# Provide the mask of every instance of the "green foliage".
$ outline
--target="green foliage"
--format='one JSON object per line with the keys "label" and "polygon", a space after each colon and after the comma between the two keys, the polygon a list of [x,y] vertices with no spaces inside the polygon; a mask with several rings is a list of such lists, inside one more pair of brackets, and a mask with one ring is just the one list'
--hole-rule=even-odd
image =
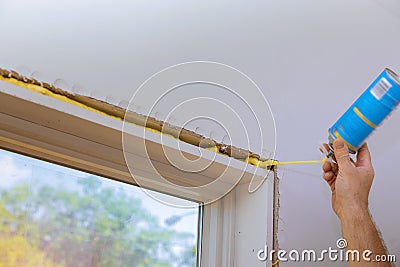
{"label": "green foliage", "polygon": [[57,264],[50,260],[44,252],[40,250],[34,245],[28,242],[24,236],[25,228],[22,226],[16,227],[16,219],[7,211],[2,203],[0,203],[0,218],[2,219],[0,223],[0,267],[9,267],[30,266],[53,267],[62,267],[62,264]]}
{"label": "green foliage", "polygon": [[[75,188],[57,188],[46,185],[40,185],[29,187],[26,183],[0,191],[0,218],[17,222],[14,226],[16,233],[27,230],[26,235],[32,253],[48,260],[49,264],[56,263],[60,265],[31,264],[23,266],[55,266],[76,267],[91,266],[95,267],[122,266],[155,266],[159,267],[176,266],[194,266],[194,261],[196,250],[193,246],[193,235],[174,231],[165,228],[158,222],[158,218],[147,212],[138,198],[121,190],[114,188],[104,187],[100,179],[95,177],[91,177],[77,181]],[[189,249],[178,252],[173,248],[176,243],[182,244]],[[9,235],[9,226],[3,224],[0,233],[4,236]],[[0,247],[7,242],[2,238]],[[23,222],[30,222],[26,226]]]}

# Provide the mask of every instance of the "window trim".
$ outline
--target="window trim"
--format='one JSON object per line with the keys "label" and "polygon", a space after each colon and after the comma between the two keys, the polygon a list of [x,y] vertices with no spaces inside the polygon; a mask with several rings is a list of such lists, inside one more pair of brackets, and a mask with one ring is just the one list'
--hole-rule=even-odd
{"label": "window trim", "polygon": [[[64,102],[0,81],[0,147],[4,149],[60,165],[131,184],[136,185],[126,165],[122,149],[122,122]],[[202,206],[202,221],[198,252],[200,253],[199,266],[235,266],[235,246],[237,246],[236,229],[237,201],[248,196],[239,195],[234,188],[229,194],[210,204]],[[152,179],[152,173],[145,169],[137,169],[134,174],[147,178],[145,185],[141,180],[141,186],[160,192],[201,203],[210,199],[233,184],[228,181],[222,181],[216,188],[216,192],[210,192],[187,190],[166,184],[155,183]],[[246,185],[255,173],[258,177],[265,177],[267,171],[237,160],[231,159],[235,162],[227,168],[231,175],[243,174],[239,184]],[[215,162],[216,166],[213,170],[199,174],[193,175],[192,179],[209,179],[218,168],[226,168],[230,158],[204,150],[202,160]],[[276,242],[276,234],[272,225],[274,215],[270,209],[267,221],[272,223],[264,228],[268,246],[273,247]],[[265,186],[272,203],[275,207],[274,186],[274,179],[267,179]],[[194,155],[197,148],[191,145],[181,142],[179,147],[172,148]],[[161,170],[166,172],[162,175],[171,175],[171,165],[165,162],[160,162]],[[149,133],[148,141],[158,146],[159,135],[155,133]],[[138,141],[143,141],[142,137],[133,130],[133,134]],[[138,161],[143,160],[144,155],[135,155]],[[144,129],[137,127],[137,131]]]}

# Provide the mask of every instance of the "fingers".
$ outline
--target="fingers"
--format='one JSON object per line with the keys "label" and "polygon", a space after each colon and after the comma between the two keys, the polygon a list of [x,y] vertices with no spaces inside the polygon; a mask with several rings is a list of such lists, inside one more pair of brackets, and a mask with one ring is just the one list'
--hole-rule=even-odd
{"label": "fingers", "polygon": [[336,162],[338,163],[338,166],[341,171],[345,171],[351,169],[353,166],[350,159],[349,154],[348,148],[344,141],[342,139],[338,138],[334,141],[333,145]]}
{"label": "fingers", "polygon": [[326,171],[323,175],[324,180],[327,182],[331,189],[333,191],[335,187],[336,175],[331,171],[327,172]]}
{"label": "fingers", "polygon": [[335,174],[331,171],[327,172],[326,171],[323,175],[323,178],[329,183],[335,176]]}
{"label": "fingers", "polygon": [[338,171],[338,164],[334,163],[331,164],[332,168],[332,170],[336,175]]}
{"label": "fingers", "polygon": [[324,172],[328,172],[332,170],[332,166],[330,162],[328,161],[324,163],[322,167],[322,168]]}
{"label": "fingers", "polygon": [[337,173],[338,169],[338,165],[334,163],[332,163],[328,161],[326,162],[322,165],[322,168],[324,172],[333,171],[335,173]]}
{"label": "fingers", "polygon": [[330,186],[331,190],[334,190],[334,186],[336,178],[337,170],[337,164],[331,165],[330,162],[325,162],[322,167],[323,171],[324,171],[323,176],[324,179],[328,184]]}
{"label": "fingers", "polygon": [[360,148],[358,151],[357,156],[357,166],[370,166],[372,165],[371,160],[371,158],[369,150],[367,143],[364,143]]}

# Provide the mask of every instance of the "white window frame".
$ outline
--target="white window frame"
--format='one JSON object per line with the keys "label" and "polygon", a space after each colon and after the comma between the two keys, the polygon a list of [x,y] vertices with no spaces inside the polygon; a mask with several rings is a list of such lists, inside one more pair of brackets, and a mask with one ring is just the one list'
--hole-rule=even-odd
{"label": "white window frame", "polygon": [[[126,165],[122,148],[122,121],[102,115],[62,101],[39,94],[0,80],[0,148],[72,168],[131,184],[136,184]],[[226,170],[232,175],[242,174],[242,178],[236,187],[223,198],[202,207],[202,219],[199,250],[200,254],[199,265],[203,267],[220,266],[242,266],[242,262],[254,262],[248,266],[271,266],[271,261],[261,262],[257,260],[257,250],[265,248],[259,244],[261,240],[271,249],[276,249],[277,221],[277,176],[270,177],[257,193],[251,194],[246,192],[248,184],[254,173],[260,178],[266,175],[267,171],[234,159]],[[164,193],[199,202],[206,202],[230,186],[230,181],[224,181],[215,187],[216,192],[185,190],[152,179],[152,173],[139,167],[134,174],[145,178],[145,187]],[[217,167],[212,170],[194,175],[191,179],[209,179],[218,168],[226,168],[229,158],[204,149],[201,160],[214,162]],[[169,148],[195,155],[198,148],[188,144],[181,142],[179,148],[173,146]],[[161,162],[159,170],[164,175],[170,175],[172,166],[167,162]],[[150,133],[146,141],[159,146],[159,134]],[[133,126],[132,135],[143,143],[143,137],[136,133]],[[255,220],[260,223],[262,230],[252,228]],[[138,163],[147,155],[137,155]],[[242,234],[241,229],[246,229],[246,234]],[[248,207],[259,207],[262,211],[252,208]],[[136,131],[144,131],[139,126]],[[259,242],[256,246],[253,242]]]}

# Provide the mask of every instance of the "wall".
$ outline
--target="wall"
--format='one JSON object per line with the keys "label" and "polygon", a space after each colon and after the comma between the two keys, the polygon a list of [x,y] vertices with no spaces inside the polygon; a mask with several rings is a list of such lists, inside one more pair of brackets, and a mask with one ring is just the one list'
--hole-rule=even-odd
{"label": "wall", "polygon": [[[280,160],[319,159],[318,145],[326,140],[327,129],[351,103],[386,66],[400,72],[399,30],[400,22],[400,7],[397,1],[351,0],[323,1],[219,1],[186,2],[176,1],[122,1],[110,3],[103,1],[42,1],[33,3],[24,1],[0,1],[0,22],[3,39],[0,43],[0,66],[12,68],[22,64],[36,71],[35,76],[47,80],[64,79],[71,84],[81,83],[86,93],[118,102],[122,100],[129,100],[136,88],[151,75],[170,65],[193,60],[210,60],[230,65],[244,72],[258,84],[270,103],[275,118],[277,135],[277,149],[275,157]],[[330,197],[328,187],[321,178],[320,166],[294,166],[280,169],[281,180],[280,243],[283,249],[324,249],[335,244],[340,235],[340,226],[330,207]],[[377,177],[371,193],[371,210],[391,253],[400,258],[400,237],[398,207],[400,181],[397,176],[396,159],[400,146],[400,113],[398,111],[369,141]],[[270,150],[273,141],[254,138],[250,147],[257,148],[262,140]],[[304,263],[295,266],[330,266],[330,262],[313,264]],[[202,131],[209,134],[212,128],[205,124]],[[290,266],[288,262],[280,266]],[[267,128],[273,125],[262,125]]]}

